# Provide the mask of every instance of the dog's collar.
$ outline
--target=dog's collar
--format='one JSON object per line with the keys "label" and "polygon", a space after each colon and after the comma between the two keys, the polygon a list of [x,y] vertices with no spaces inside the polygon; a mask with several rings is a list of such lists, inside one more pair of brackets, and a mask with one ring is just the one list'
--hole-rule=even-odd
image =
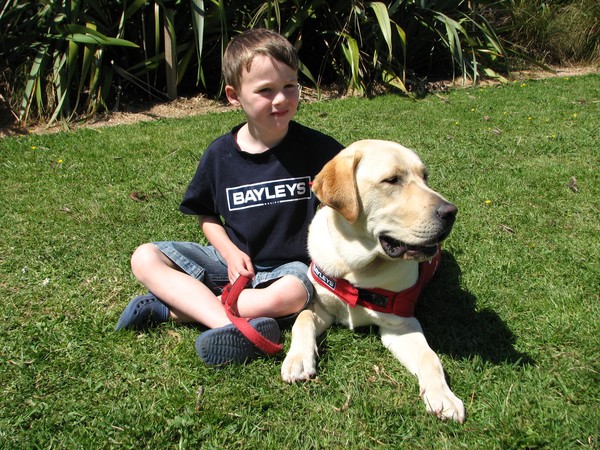
{"label": "dog's collar", "polygon": [[327,289],[353,308],[359,305],[372,310],[404,317],[413,317],[415,304],[423,288],[433,276],[441,259],[441,253],[439,249],[432,259],[419,264],[419,274],[417,282],[412,287],[400,292],[395,292],[379,288],[365,289],[353,286],[350,282],[341,278],[334,278],[327,275],[312,261],[310,274],[316,282]]}

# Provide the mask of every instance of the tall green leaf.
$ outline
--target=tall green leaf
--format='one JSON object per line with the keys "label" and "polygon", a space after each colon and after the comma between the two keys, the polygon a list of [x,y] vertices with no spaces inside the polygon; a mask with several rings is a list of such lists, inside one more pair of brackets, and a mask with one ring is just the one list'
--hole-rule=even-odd
{"label": "tall green leaf", "polygon": [[86,26],[74,24],[66,24],[62,29],[65,39],[84,44],[93,44],[107,46],[117,46],[139,48],[138,45],[130,41],[124,39],[108,37],[94,29]]}
{"label": "tall green leaf", "polygon": [[40,83],[42,83],[42,77],[49,58],[48,52],[49,44],[46,44],[41,46],[36,55],[31,67],[23,95],[19,112],[19,116],[20,120],[24,120],[28,116],[31,104],[34,98],[37,98],[38,108],[41,108],[42,104]]}
{"label": "tall green leaf", "polygon": [[388,59],[391,60],[393,56],[392,30],[391,25],[391,21],[388,12],[387,6],[380,2],[373,2],[369,4],[375,13],[381,33],[383,36],[388,48]]}
{"label": "tall green leaf", "polygon": [[200,69],[202,65],[202,55],[204,43],[204,23],[205,17],[204,0],[191,0],[192,18],[193,29],[195,38],[195,44],[197,58],[198,70],[197,80],[200,80]]}
{"label": "tall green leaf", "polygon": [[344,55],[350,67],[351,75],[349,82],[349,88],[356,91],[362,95],[364,92],[364,88],[360,73],[360,64],[359,47],[357,41],[352,37],[344,33],[345,45],[342,46]]}

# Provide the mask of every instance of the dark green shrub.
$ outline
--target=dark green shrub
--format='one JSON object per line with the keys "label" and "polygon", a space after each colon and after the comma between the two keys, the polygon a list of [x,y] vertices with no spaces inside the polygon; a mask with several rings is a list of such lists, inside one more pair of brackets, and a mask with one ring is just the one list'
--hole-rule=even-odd
{"label": "dark green shrub", "polygon": [[[164,29],[168,29],[176,37],[178,69],[177,81],[186,70],[196,51],[196,42],[191,11],[195,6],[203,3],[180,0],[164,2],[93,0],[66,0],[35,2],[24,0],[8,0],[0,14],[0,85],[6,93],[14,114],[24,121],[29,117],[48,118],[52,121],[59,117],[69,119],[77,116],[92,114],[117,102],[122,92],[134,89],[155,98],[165,99],[165,66]],[[167,10],[179,11],[182,20],[167,20]]]}
{"label": "dark green shrub", "polygon": [[[460,76],[476,79],[500,65],[506,56],[500,40],[481,12],[466,0],[399,0],[383,2],[368,2],[352,0],[325,1],[273,0],[266,2],[251,1],[195,0],[47,0],[40,2],[25,0],[8,0],[0,13],[0,84],[15,116],[24,121],[30,118],[71,119],[118,107],[122,94],[161,100],[190,88],[217,96],[221,94],[220,65],[223,50],[231,35],[248,28],[262,26],[278,30],[299,48],[305,82],[316,84],[333,83],[360,94],[368,94],[381,85],[406,91],[406,83],[411,77],[431,75]],[[172,46],[168,45],[167,34],[172,37]],[[490,2],[477,2],[485,6]]]}

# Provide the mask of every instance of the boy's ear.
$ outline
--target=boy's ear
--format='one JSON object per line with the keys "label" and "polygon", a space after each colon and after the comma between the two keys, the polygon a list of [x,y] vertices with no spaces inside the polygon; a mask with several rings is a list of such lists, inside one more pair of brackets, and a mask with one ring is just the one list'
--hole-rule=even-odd
{"label": "boy's ear", "polygon": [[234,87],[230,85],[225,85],[225,90],[226,96],[229,102],[234,106],[240,106],[239,98],[237,93]]}

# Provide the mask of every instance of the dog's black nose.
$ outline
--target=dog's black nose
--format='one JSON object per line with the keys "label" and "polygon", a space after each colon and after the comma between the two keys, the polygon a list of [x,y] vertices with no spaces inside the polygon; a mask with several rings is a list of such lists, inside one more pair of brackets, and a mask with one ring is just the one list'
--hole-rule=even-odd
{"label": "dog's black nose", "polygon": [[458,211],[458,208],[454,205],[446,202],[439,206],[436,212],[439,218],[443,220],[450,221],[454,221],[455,218]]}

